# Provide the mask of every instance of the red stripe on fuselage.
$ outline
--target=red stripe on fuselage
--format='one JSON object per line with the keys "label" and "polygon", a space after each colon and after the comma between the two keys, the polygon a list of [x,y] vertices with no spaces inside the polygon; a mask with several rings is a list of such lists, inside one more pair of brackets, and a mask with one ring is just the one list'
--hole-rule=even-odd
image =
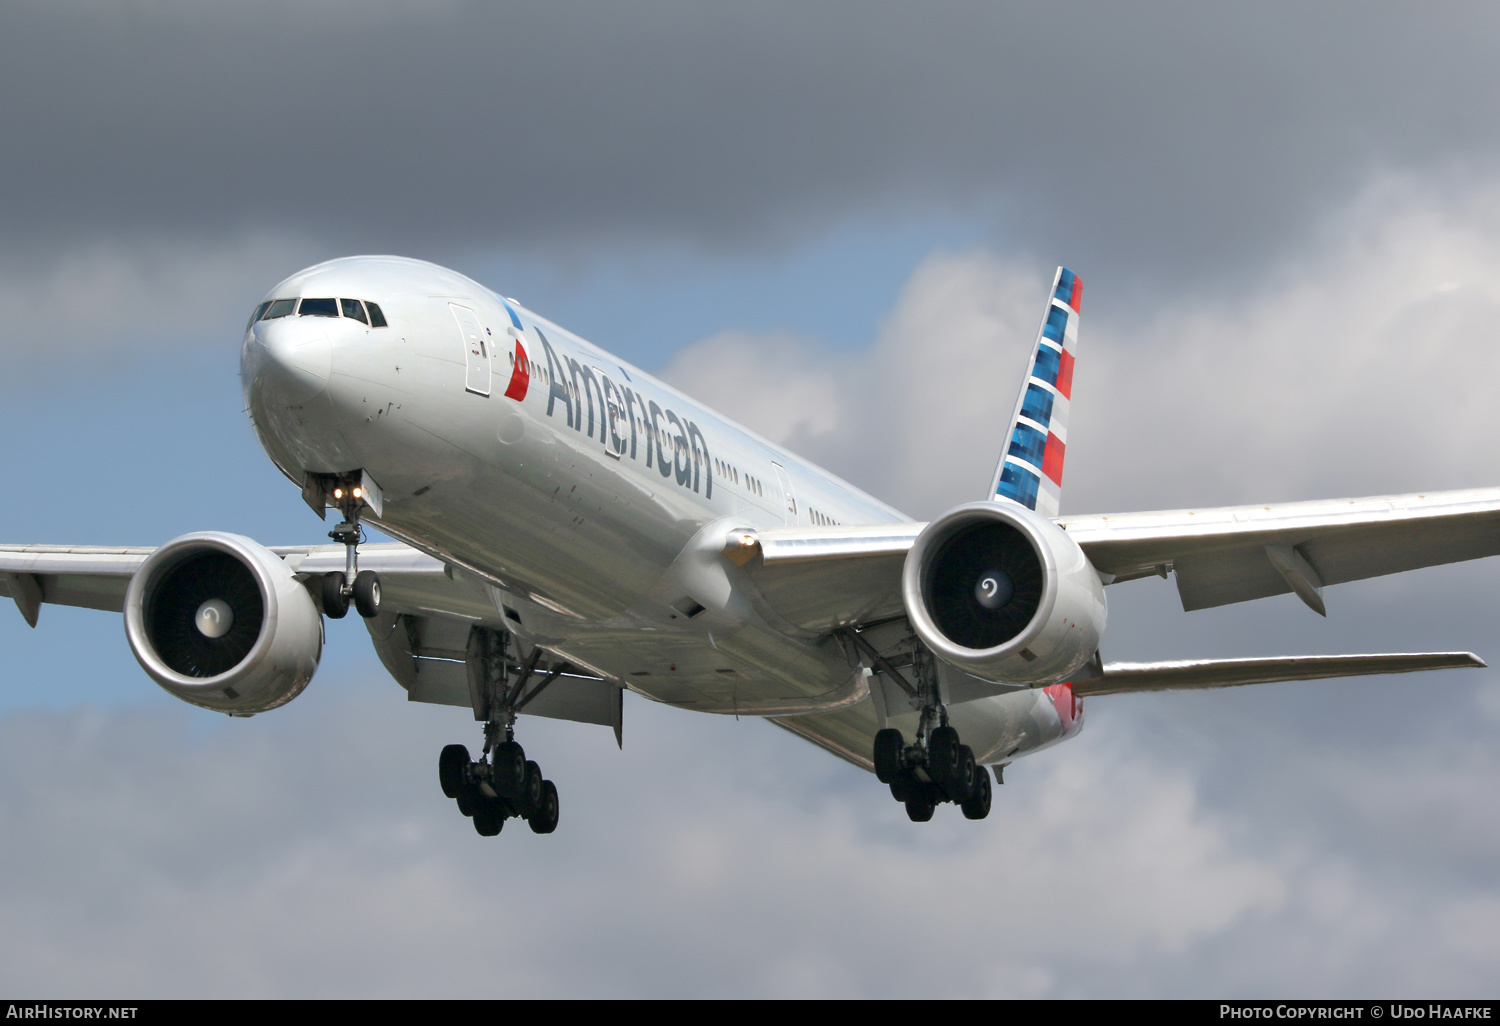
{"label": "red stripe on fuselage", "polygon": [[529,360],[523,345],[518,340],[516,344],[515,361],[512,377],[504,397],[520,401],[525,399],[529,386]]}
{"label": "red stripe on fuselage", "polygon": [[1074,694],[1070,682],[1046,687],[1044,691],[1051,700],[1058,715],[1064,737],[1070,737],[1082,727],[1083,700]]}

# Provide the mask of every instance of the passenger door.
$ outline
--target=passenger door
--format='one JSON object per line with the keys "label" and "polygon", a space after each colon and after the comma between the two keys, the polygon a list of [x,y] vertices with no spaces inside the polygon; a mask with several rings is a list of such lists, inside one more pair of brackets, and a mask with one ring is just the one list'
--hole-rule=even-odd
{"label": "passenger door", "polygon": [[797,525],[800,521],[797,502],[789,476],[784,467],[773,461],[772,465],[781,491],[784,504],[783,511],[785,518],[785,522],[788,526]]}
{"label": "passenger door", "polygon": [[455,317],[464,347],[466,363],[466,388],[469,392],[486,397],[490,394],[492,369],[490,355],[493,347],[485,328],[481,324],[476,314],[469,308],[449,303]]}

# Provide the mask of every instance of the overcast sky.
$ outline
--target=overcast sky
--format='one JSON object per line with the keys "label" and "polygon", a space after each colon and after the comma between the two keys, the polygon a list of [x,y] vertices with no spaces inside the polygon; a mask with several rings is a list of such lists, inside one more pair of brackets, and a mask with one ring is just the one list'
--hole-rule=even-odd
{"label": "overcast sky", "polygon": [[[982,494],[1054,267],[1067,262],[1086,282],[1064,513],[1283,500],[1493,485],[1500,448],[1500,92],[1491,4],[842,4],[94,2],[11,3],[0,16],[0,426],[8,439],[0,539],[154,544],[190,530],[230,529],[276,544],[319,539],[322,527],[258,449],[240,408],[237,333],[255,300],[299,266],[357,250],[405,253],[452,265],[666,378],[918,517]],[[289,708],[236,722],[176,703],[138,670],[113,615],[46,607],[37,630],[0,618],[0,991],[32,995],[1494,996],[1500,964],[1500,698],[1489,670],[1093,700],[1080,738],[1012,767],[985,823],[945,811],[918,827],[872,778],[763,723],[687,715],[628,696],[623,753],[603,728],[528,722],[524,741],[562,791],[559,833],[479,839],[436,787],[438,748],[479,735],[459,711],[406,705],[354,621],[333,624],[319,679]],[[1289,596],[1187,615],[1157,580],[1111,587],[1106,659],[1471,648],[1494,661],[1495,565],[1487,561],[1329,589],[1326,622]]]}

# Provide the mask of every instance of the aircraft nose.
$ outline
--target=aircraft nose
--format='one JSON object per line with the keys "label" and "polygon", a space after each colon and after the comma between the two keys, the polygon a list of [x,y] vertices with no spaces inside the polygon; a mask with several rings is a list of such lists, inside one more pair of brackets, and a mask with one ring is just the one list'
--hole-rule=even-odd
{"label": "aircraft nose", "polygon": [[242,370],[247,376],[247,384],[253,384],[257,389],[275,392],[283,402],[296,404],[312,399],[326,388],[331,370],[332,347],[325,328],[308,318],[284,318],[256,323],[246,347]]}

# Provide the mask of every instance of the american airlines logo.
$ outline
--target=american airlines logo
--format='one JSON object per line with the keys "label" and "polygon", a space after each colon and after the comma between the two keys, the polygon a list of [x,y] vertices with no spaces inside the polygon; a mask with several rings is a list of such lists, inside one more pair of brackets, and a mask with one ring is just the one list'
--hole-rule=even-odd
{"label": "american airlines logo", "polygon": [[[712,496],[712,463],[705,436],[696,423],[611,378],[604,370],[558,353],[540,328],[532,327],[546,357],[547,416],[553,417],[560,406],[568,426],[598,440],[616,458],[644,459],[646,468],[655,467],[663,478],[674,478],[678,485]],[[515,365],[506,397],[519,401],[526,398],[534,367],[521,341],[516,341]]]}

